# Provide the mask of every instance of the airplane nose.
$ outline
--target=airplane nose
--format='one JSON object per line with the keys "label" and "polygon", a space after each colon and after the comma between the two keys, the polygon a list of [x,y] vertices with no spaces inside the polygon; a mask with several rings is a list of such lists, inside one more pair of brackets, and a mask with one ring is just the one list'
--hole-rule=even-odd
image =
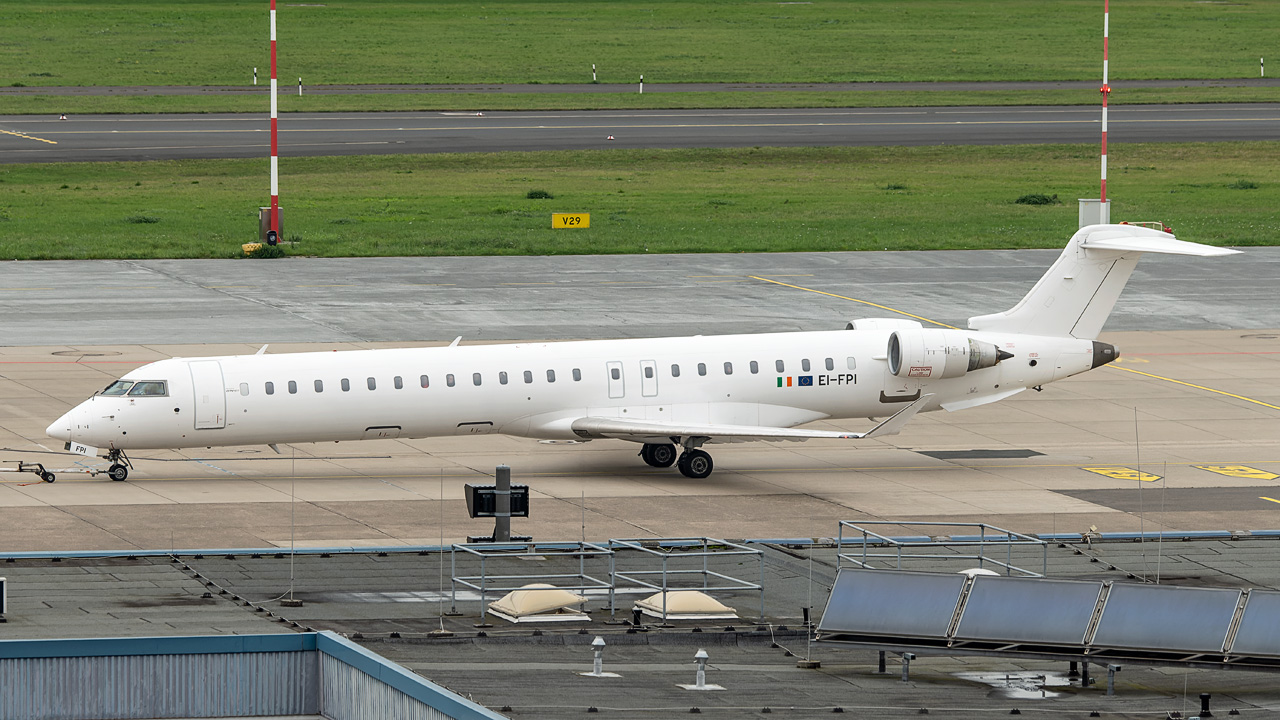
{"label": "airplane nose", "polygon": [[70,442],[73,423],[73,418],[74,410],[67,412],[52,423],[46,429],[46,433],[49,437],[66,442]]}

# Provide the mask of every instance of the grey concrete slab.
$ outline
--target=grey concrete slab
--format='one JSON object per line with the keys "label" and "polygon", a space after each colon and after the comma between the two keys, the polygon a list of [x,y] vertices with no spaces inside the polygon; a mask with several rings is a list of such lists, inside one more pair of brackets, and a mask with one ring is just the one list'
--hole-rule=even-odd
{"label": "grey concrete slab", "polygon": [[[465,112],[293,113],[279,121],[280,156],[522,151],[627,148],[794,146],[869,146],[892,145],[1068,143],[1097,143],[1101,121],[1097,106],[874,108]],[[269,152],[268,122],[263,114],[83,115],[61,120],[53,113],[43,116],[0,116],[0,162],[120,161],[223,157],[265,157]],[[1109,139],[1114,143],[1276,140],[1280,104],[1242,104],[1114,106],[1109,115]]]}
{"label": "grey concrete slab", "polygon": [[[9,345],[68,345],[332,342],[483,340],[599,338],[837,329],[854,318],[895,316],[872,302],[952,325],[963,325],[970,316],[1011,308],[1055,260],[1058,250],[1020,250],[635,256],[495,257],[323,259],[295,258],[277,262],[217,260],[11,262],[0,264],[0,309],[5,315],[0,342]],[[1149,256],[1142,260],[1107,324],[1106,330],[1266,329],[1274,327],[1280,304],[1272,282],[1280,273],[1280,248],[1258,247],[1236,256],[1211,259]]]}

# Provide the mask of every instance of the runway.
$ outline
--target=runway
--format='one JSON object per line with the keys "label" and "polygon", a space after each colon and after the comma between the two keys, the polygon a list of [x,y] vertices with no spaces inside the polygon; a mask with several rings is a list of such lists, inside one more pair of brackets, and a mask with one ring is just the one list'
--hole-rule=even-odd
{"label": "runway", "polygon": [[[1073,143],[1098,142],[1101,127],[1098,107],[966,107],[842,109],[471,112],[300,113],[280,118],[280,156],[362,155],[415,153],[706,147]],[[268,150],[268,124],[263,116],[227,114],[74,116],[62,122],[55,116],[0,116],[0,163],[266,157]],[[1108,137],[1112,143],[1280,140],[1280,104],[1217,105],[1125,106],[1111,108]]]}
{"label": "runway", "polygon": [[[1280,475],[1280,333],[1270,279],[1280,255],[1267,248],[1224,259],[1150,258],[1143,260],[1102,339],[1122,348],[1122,362],[979,409],[918,417],[901,436],[870,442],[757,443],[716,447],[717,474],[702,482],[645,467],[627,443],[552,444],[493,436],[284,447],[282,456],[260,447],[135,454],[137,470],[126,484],[82,473],[105,463],[55,453],[42,431],[50,420],[131,368],[165,357],[251,352],[275,339],[268,352],[444,342],[462,327],[441,322],[456,312],[476,331],[468,339],[551,338],[842,327],[845,320],[904,311],[957,325],[969,314],[1008,307],[1034,282],[1053,255],[1048,251],[762,255],[626,258],[524,258],[485,266],[476,259],[290,261],[288,273],[235,261],[174,261],[103,263],[11,263],[0,266],[0,295],[13,325],[0,360],[0,460],[43,462],[60,474],[52,486],[27,475],[6,475],[0,487],[0,546],[10,550],[283,546],[353,546],[435,544],[489,531],[485,521],[466,518],[461,485],[485,481],[495,465],[506,462],[533,491],[532,518],[516,521],[515,531],[546,539],[709,535],[729,538],[830,537],[840,520],[879,518],[980,521],[1029,532],[1277,528]],[[862,429],[866,421],[820,423],[820,427]],[[647,285],[657,268],[685,268]]]}

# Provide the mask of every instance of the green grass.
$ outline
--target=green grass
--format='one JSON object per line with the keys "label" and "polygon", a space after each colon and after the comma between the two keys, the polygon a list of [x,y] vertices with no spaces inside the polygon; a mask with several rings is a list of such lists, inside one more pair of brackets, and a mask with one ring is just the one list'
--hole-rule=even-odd
{"label": "green grass", "polygon": [[[285,236],[301,238],[290,252],[321,256],[632,253],[1059,247],[1076,227],[1076,197],[1096,197],[1097,158],[1094,146],[1056,146],[873,148],[769,148],[730,150],[636,150],[282,159],[281,186]],[[267,200],[266,159],[0,166],[0,259],[231,257],[256,236],[258,206]],[[1162,220],[1187,240],[1234,245],[1274,244],[1280,235],[1280,142],[1111,145],[1110,184],[1114,220]],[[590,212],[590,229],[552,230],[551,212]],[[1060,196],[1063,205],[1029,206],[1014,202],[1032,192]],[[546,190],[554,199],[527,199],[533,189]]]}
{"label": "green grass", "polygon": [[[649,82],[737,81],[774,82],[965,80],[1092,80],[1100,75],[1101,2],[1097,0],[818,0],[806,3],[731,0],[449,1],[340,0],[311,4],[279,3],[279,75],[288,86],[300,76],[309,84],[358,83],[587,82],[594,62],[601,82],[634,82],[642,73]],[[29,0],[0,6],[0,83],[7,85],[248,85],[255,65],[263,83],[269,65],[266,2],[216,0]],[[1280,4],[1268,1],[1225,3],[1184,0],[1127,0],[1111,8],[1112,79],[1255,77],[1258,62],[1280,33]]]}
{"label": "green grass", "polygon": [[[710,92],[574,94],[487,93],[394,95],[382,94],[285,96],[278,101],[281,113],[302,112],[411,111],[589,110],[632,109],[925,107],[981,105],[1086,105],[1099,103],[1097,90],[1047,90],[1039,91],[1004,91],[764,92]],[[269,106],[267,96],[191,96],[5,96],[0,114],[114,114],[240,112],[266,114]],[[1238,88],[1188,88],[1164,89],[1118,89],[1112,93],[1111,105],[1233,102],[1280,102],[1280,87]]]}

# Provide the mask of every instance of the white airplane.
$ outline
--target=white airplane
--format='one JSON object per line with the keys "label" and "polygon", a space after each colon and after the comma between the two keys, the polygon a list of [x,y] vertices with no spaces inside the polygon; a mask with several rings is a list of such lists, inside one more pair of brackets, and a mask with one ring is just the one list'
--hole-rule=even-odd
{"label": "white airplane", "polygon": [[[1115,361],[1117,349],[1096,339],[1142,252],[1219,257],[1238,251],[1179,241],[1168,233],[1132,225],[1095,225],[1079,229],[1051,268],[1016,306],[1005,312],[969,318],[969,330],[928,328],[913,320],[873,318],[851,321],[846,330],[786,333],[467,346],[429,348],[166,359],[132,371],[54,421],[46,432],[80,454],[107,457],[111,479],[124,481],[131,465],[125,451],[498,433],[532,438],[586,441],[609,438],[642,443],[640,457],[654,468],[675,465],[688,478],[706,478],[714,466],[705,444],[759,440],[860,439],[896,434],[919,411],[971,409]],[[889,417],[863,433],[797,428],[819,420]]]}

